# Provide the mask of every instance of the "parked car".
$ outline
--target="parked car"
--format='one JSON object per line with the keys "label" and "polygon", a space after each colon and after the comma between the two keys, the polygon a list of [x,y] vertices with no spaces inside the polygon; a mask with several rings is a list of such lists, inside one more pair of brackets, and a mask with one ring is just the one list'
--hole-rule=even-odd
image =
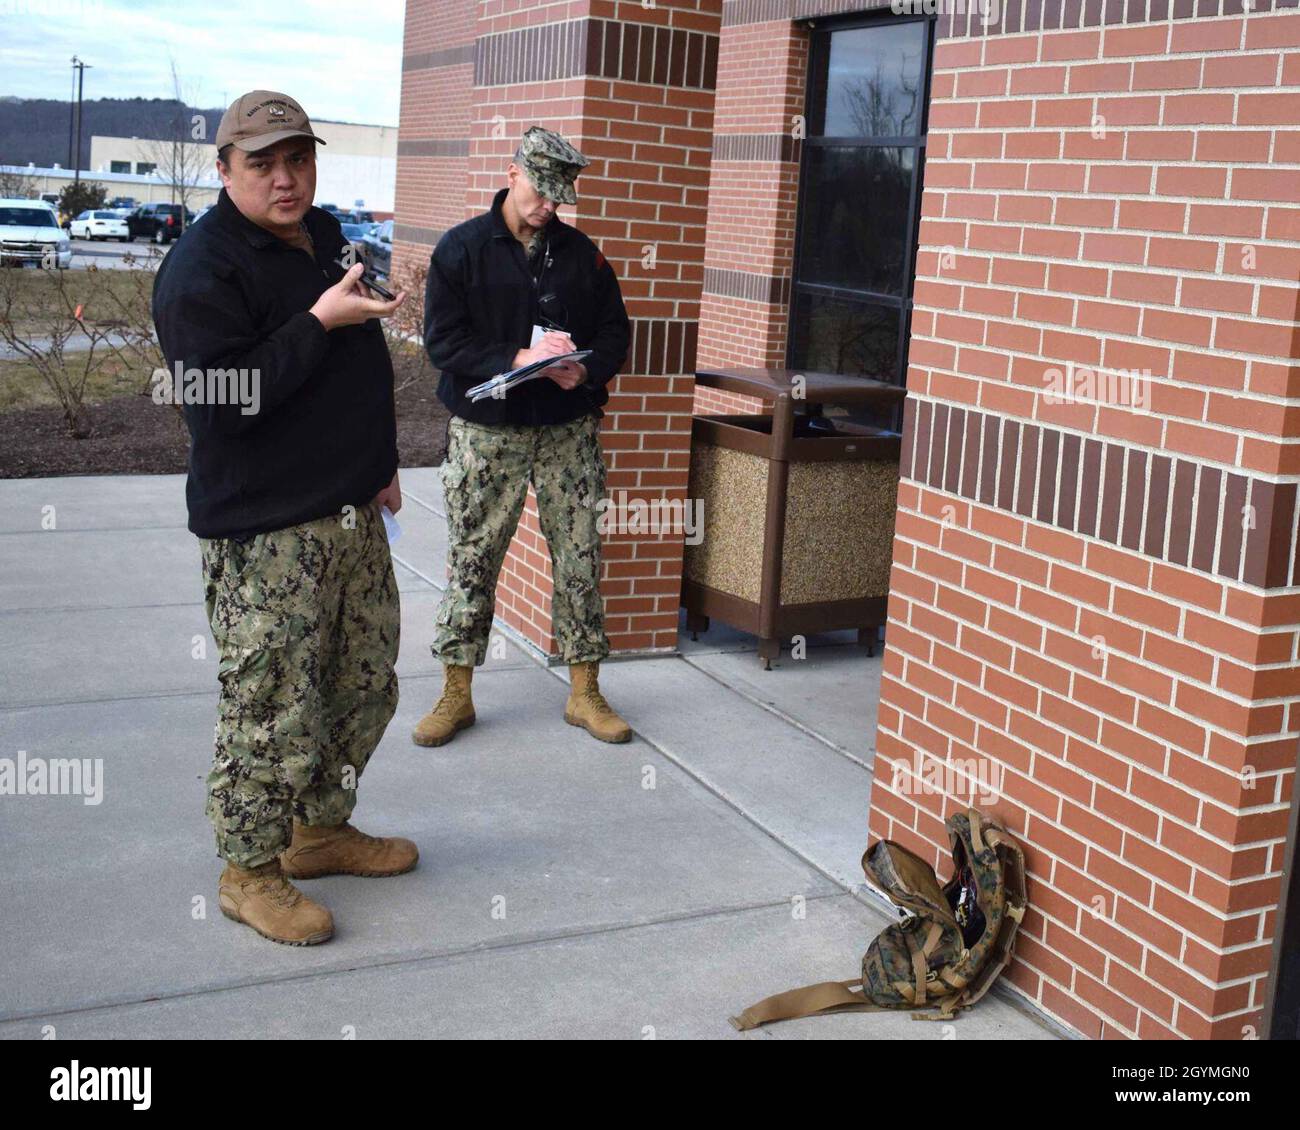
{"label": "parked car", "polygon": [[[59,202],[60,198],[58,193],[41,193],[39,200],[49,206],[50,210],[54,212],[60,227],[66,230],[70,222],[70,218],[61,208]],[[32,201],[24,201],[28,204]]]}
{"label": "parked car", "polygon": [[0,264],[20,267],[29,261],[38,264],[50,261],[62,270],[71,266],[72,251],[69,237],[61,230],[56,212],[43,201],[16,199],[0,199]]}
{"label": "parked car", "polygon": [[367,210],[353,210],[347,214],[346,218],[340,216],[341,222],[349,222],[359,225],[369,225],[375,223],[373,213]]}
{"label": "parked car", "polygon": [[80,238],[92,240],[105,239],[115,239],[126,243],[130,237],[127,222],[116,210],[84,210],[70,223],[69,233],[72,238]]}
{"label": "parked car", "polygon": [[367,262],[366,256],[365,239],[367,230],[364,226],[343,222],[341,226],[343,237],[354,249],[356,261]]}
{"label": "parked car", "polygon": [[158,244],[165,244],[180,237],[184,228],[194,221],[194,215],[187,210],[182,214],[182,205],[167,203],[147,203],[135,209],[127,218],[129,239],[133,241],[142,236]]}
{"label": "parked car", "polygon": [[379,224],[377,229],[366,235],[361,244],[363,260],[370,271],[380,278],[387,278],[391,265],[393,220],[387,220]]}

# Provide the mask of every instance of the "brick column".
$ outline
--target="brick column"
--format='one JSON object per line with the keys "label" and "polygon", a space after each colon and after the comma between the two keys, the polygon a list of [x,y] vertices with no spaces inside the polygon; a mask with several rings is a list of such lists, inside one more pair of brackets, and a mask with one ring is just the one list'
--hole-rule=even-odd
{"label": "brick column", "polygon": [[[939,859],[948,853],[941,819],[956,807],[964,773],[1003,779],[992,808],[1027,845],[1032,901],[1009,979],[1027,996],[1089,1037],[1241,1037],[1259,1023],[1300,728],[1300,569],[1296,541],[1300,446],[1300,371],[1295,364],[1300,231],[1300,17],[1269,1],[1243,19],[1241,2],[1006,4],[1007,21],[976,38],[950,25],[936,55],[903,460],[870,827]],[[1080,370],[1139,372],[1108,387]],[[1052,403],[1072,369],[1078,395]]]}
{"label": "brick column", "polygon": [[[808,47],[808,30],[791,22],[789,4],[760,6],[749,2],[725,5],[719,51],[718,81],[703,298],[700,317],[700,366],[785,367],[800,155],[797,122],[804,111]],[[696,392],[696,411],[707,413],[759,413],[765,410],[758,400],[703,387]]]}
{"label": "brick column", "polygon": [[[808,80],[809,30],[795,18],[889,8],[891,0],[732,0],[724,5],[719,53],[717,100],[703,299],[700,317],[700,366],[786,367],[804,113]],[[754,398],[700,387],[695,395],[695,411],[708,414],[760,414],[771,410]]]}
{"label": "brick column", "polygon": [[[557,130],[592,161],[577,182],[579,202],[559,215],[597,241],[618,275],[634,332],[631,353],[612,389],[602,432],[611,496],[635,502],[685,498],[711,144],[721,0],[690,0],[676,4],[582,3],[566,6],[409,0],[403,83],[403,131],[399,149],[397,217],[401,260],[426,259],[441,230],[488,208],[522,132],[533,123]],[[683,540],[681,530],[648,534],[612,532],[606,539],[602,589],[612,647],[621,653],[675,649]],[[497,616],[545,653],[556,651],[550,625],[550,567],[531,496],[504,567],[498,590]]]}
{"label": "brick column", "polygon": [[[432,247],[444,231],[471,216],[467,175],[472,104],[476,24],[479,5],[471,0],[407,0],[405,19],[393,251],[393,272],[400,276],[408,267],[427,268]],[[422,301],[423,295],[413,295],[411,301]]]}

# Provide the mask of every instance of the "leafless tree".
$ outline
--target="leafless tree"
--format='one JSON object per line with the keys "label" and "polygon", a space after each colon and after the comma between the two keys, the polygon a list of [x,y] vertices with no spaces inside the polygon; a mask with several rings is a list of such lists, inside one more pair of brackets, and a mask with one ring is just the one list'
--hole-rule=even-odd
{"label": "leafless tree", "polygon": [[887,137],[913,135],[919,132],[921,103],[919,56],[913,52],[902,52],[897,60],[898,72],[896,80],[887,80],[879,73],[847,86],[844,92],[848,112],[856,127],[857,136],[866,137]]}
{"label": "leafless tree", "polygon": [[191,201],[195,199],[198,190],[197,182],[208,169],[211,156],[207,148],[209,139],[205,121],[195,122],[189,113],[189,107],[196,100],[192,86],[188,98],[173,58],[171,68],[175,107],[167,137],[142,143],[142,149],[155,167],[155,173],[171,185],[172,202],[180,205],[182,210],[181,223],[184,228]]}
{"label": "leafless tree", "polygon": [[408,298],[392,316],[383,320],[382,324],[393,360],[396,377],[395,391],[400,391],[424,379],[431,379],[432,368],[423,344],[423,302],[428,270],[426,264],[400,264],[390,275],[390,290],[407,292]]}
{"label": "leafless tree", "polygon": [[156,335],[152,313],[152,293],[155,274],[162,258],[161,252],[150,246],[143,254],[131,250],[123,256],[122,265],[114,275],[120,285],[105,289],[103,298],[94,312],[94,322],[99,327],[112,332],[106,343],[109,353],[123,364],[124,368],[140,376],[140,394],[150,393],[153,387],[155,370],[167,367]]}
{"label": "leafless tree", "polygon": [[102,362],[107,343],[116,329],[98,324],[89,318],[104,291],[93,264],[87,271],[75,271],[77,295],[73,293],[70,270],[44,269],[46,285],[28,283],[31,273],[23,269],[0,269],[0,339],[16,359],[30,364],[58,400],[70,434],[77,439],[91,435],[92,427],[84,402],[87,380]]}
{"label": "leafless tree", "polygon": [[9,170],[0,169],[0,197],[16,199],[34,199],[37,195],[37,183],[35,177],[23,171]]}

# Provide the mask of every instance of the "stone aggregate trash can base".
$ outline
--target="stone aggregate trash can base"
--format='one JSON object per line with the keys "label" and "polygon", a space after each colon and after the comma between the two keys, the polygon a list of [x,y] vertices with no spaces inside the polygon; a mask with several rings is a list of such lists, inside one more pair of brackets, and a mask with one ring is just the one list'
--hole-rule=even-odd
{"label": "stone aggregate trash can base", "polygon": [[[855,627],[871,650],[886,616],[902,438],[896,434],[834,418],[796,415],[792,375],[783,370],[732,370],[697,376],[697,381],[757,396],[772,403],[772,415],[703,415],[694,418],[689,494],[703,505],[703,540],[685,546],[683,597],[687,628],[696,638],[713,617],[760,637],[758,654],[765,670],[779,654],[781,640],[796,635]],[[803,391],[809,404],[835,403],[843,396],[852,404],[889,405],[903,399],[906,390],[867,379],[805,373]]]}

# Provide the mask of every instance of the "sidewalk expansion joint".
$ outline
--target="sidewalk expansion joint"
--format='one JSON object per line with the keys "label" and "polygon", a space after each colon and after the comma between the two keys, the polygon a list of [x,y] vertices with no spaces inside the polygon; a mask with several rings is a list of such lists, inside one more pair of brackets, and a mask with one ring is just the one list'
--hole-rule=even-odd
{"label": "sidewalk expansion joint", "polygon": [[156,530],[188,532],[188,526],[173,524],[164,525],[81,527],[72,527],[56,528],[47,530],[38,528],[15,530],[0,530],[0,537],[7,536],[37,534],[52,535],[147,532]]}
{"label": "sidewalk expansion joint", "polygon": [[437,516],[446,519],[445,511],[439,509],[432,503],[425,500],[403,488],[402,491],[402,498],[403,502],[409,501],[413,502]]}
{"label": "sidewalk expansion joint", "polygon": [[719,676],[694,662],[688,653],[680,656],[694,669],[732,692],[779,718],[784,722],[837,753],[868,772],[874,772],[874,760],[869,762],[815,730],[773,704],[729,683]]}
{"label": "sidewalk expansion joint", "polygon": [[440,592],[445,592],[446,584],[445,580],[439,581],[428,575],[390,549],[390,553],[393,561],[411,572],[420,579]]}
{"label": "sidewalk expansion joint", "polygon": [[[863,905],[880,913],[886,913],[883,908],[887,906],[892,910],[892,905],[885,902],[863,883],[851,883],[827,869],[810,856],[767,826],[761,819],[713,783],[704,775],[687,764],[684,760],[633,727],[634,735],[681,771],[700,786],[786,851],[793,855],[818,874]],[[546,668],[539,663],[559,681],[566,684],[558,669]],[[725,683],[719,683],[726,689],[738,694]]]}
{"label": "sidewalk expansion joint", "polygon": [[[50,1010],[0,1015],[0,1025],[72,1016],[150,1004],[184,1000],[252,988],[263,988],[313,980],[353,972],[446,962],[487,953],[506,953],[570,940],[583,939],[777,909],[789,909],[789,898],[774,899],[649,917],[629,922],[564,928],[479,943],[362,961],[352,958],[311,969],[267,978],[247,978],[227,983],[144,996],[126,996],[83,1005],[69,1005]],[[806,902],[820,902],[845,897],[838,891],[804,895]]]}

